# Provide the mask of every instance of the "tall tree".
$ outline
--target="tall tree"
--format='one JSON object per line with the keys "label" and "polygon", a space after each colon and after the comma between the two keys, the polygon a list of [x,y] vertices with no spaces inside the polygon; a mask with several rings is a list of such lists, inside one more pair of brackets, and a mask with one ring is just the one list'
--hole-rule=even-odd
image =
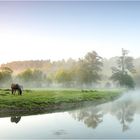
{"label": "tall tree", "polygon": [[117,63],[117,67],[112,67],[112,74],[111,78],[113,81],[117,81],[120,85],[121,86],[129,87],[130,88],[134,88],[134,84],[135,86],[133,79],[131,75],[131,73],[134,73],[135,71],[133,63],[133,58],[129,56],[127,56],[128,52],[128,50],[126,50],[122,49],[122,55],[118,58]]}
{"label": "tall tree", "polygon": [[93,83],[97,83],[100,79],[100,74],[98,73],[102,70],[101,68],[103,64],[102,62],[102,58],[94,51],[87,53],[84,58],[85,59],[79,59],[79,68],[78,72],[79,78],[79,82],[83,84],[90,85]]}

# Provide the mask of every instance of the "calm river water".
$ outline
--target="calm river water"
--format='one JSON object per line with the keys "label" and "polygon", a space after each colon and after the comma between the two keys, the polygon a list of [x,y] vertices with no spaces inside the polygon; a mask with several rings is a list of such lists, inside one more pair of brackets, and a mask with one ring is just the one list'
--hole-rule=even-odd
{"label": "calm river water", "polygon": [[41,115],[25,116],[19,116],[3,118],[0,118],[0,138],[2,139],[11,138],[18,139],[22,138],[27,139],[33,139],[37,138],[41,139],[54,138],[60,139],[64,138],[81,139],[83,138],[86,139],[90,138],[95,139],[105,138],[108,139],[110,138],[115,139],[119,139],[130,138],[128,139],[140,138],[140,91],[133,91],[135,92],[130,92],[126,94],[119,99],[115,101],[103,104],[96,106],[94,105],[87,107],[75,110],[57,113],[45,114]]}

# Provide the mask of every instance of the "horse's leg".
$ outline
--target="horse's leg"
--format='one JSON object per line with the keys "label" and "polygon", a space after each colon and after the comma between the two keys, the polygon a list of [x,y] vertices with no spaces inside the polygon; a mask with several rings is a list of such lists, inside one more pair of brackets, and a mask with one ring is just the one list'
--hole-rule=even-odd
{"label": "horse's leg", "polygon": [[17,89],[18,95],[20,95],[19,89]]}
{"label": "horse's leg", "polygon": [[16,89],[14,89],[14,95],[16,95]]}
{"label": "horse's leg", "polygon": [[22,95],[22,90],[21,89],[17,90],[19,91],[19,95]]}
{"label": "horse's leg", "polygon": [[13,95],[13,89],[11,89],[12,93]]}
{"label": "horse's leg", "polygon": [[15,94],[15,89],[12,89],[12,95]]}

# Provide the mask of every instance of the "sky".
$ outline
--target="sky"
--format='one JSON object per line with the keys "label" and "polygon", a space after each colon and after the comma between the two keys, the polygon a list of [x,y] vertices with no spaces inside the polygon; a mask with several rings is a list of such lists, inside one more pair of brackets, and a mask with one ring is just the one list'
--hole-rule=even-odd
{"label": "sky", "polygon": [[121,55],[121,48],[129,50],[129,55],[135,57],[140,57],[140,1],[14,1],[0,1],[0,64],[9,62],[13,61],[28,60],[44,60],[48,59],[52,60],[58,60],[71,58],[76,59],[84,57],[86,53],[94,50],[102,57],[108,58]]}

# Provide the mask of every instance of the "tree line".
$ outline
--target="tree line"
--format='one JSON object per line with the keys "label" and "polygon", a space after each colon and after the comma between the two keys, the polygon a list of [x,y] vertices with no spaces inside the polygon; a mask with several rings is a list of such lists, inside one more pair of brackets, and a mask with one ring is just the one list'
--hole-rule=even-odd
{"label": "tree line", "polygon": [[[133,58],[129,56],[128,55],[128,51],[123,49],[122,50],[122,54],[118,57],[114,63],[116,65],[110,67],[111,71],[111,75],[110,76],[106,76],[105,72],[104,74],[105,69],[104,65],[105,63],[105,59],[104,59],[100,56],[95,51],[89,52],[82,58],[80,58],[77,60],[70,59],[66,62],[65,60],[59,61],[55,61],[51,62],[49,59],[44,65],[43,60],[41,64],[40,61],[33,63],[35,61],[31,61],[29,65],[29,63],[24,63],[24,67],[25,67],[24,71],[17,73],[15,73],[11,65],[1,65],[0,72],[0,87],[6,87],[12,82],[20,83],[24,85],[24,87],[49,87],[53,86],[57,87],[83,87],[81,88],[97,87],[102,85],[105,87],[116,87],[121,86],[129,88],[134,88],[135,86],[135,81],[134,83],[135,75],[136,71],[134,67]],[[18,63],[14,63],[16,67],[16,69],[18,69],[23,66]]]}

